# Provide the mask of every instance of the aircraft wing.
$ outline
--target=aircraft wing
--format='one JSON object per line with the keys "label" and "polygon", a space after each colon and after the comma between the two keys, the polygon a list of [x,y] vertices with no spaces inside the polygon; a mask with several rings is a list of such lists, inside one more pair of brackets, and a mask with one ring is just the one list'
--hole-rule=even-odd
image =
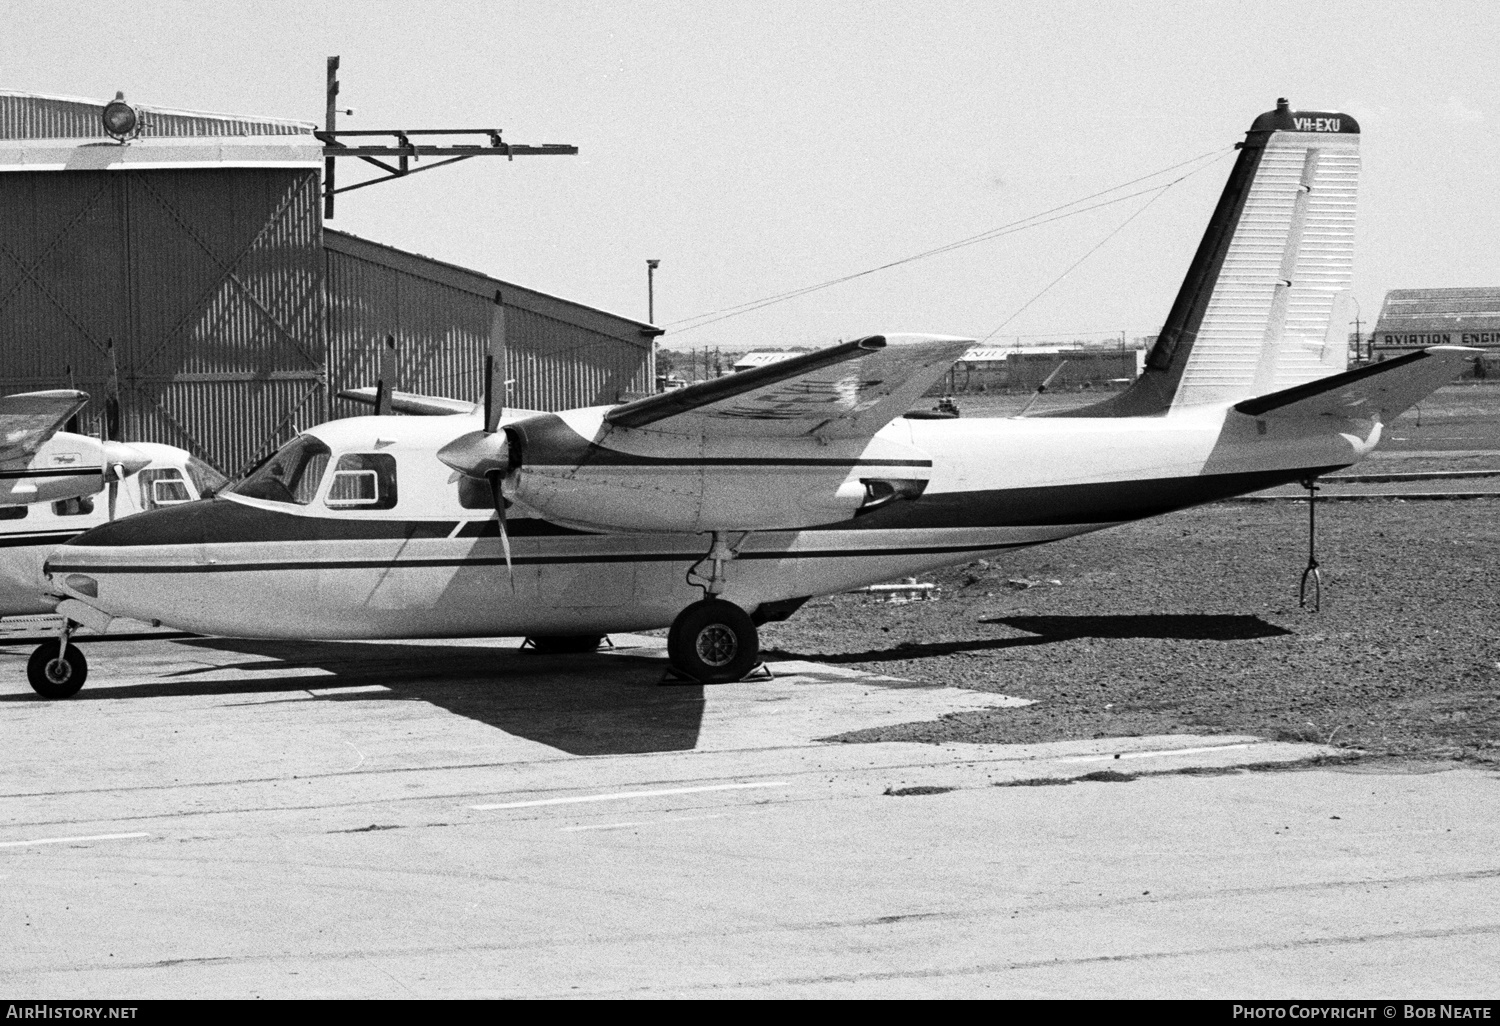
{"label": "aircraft wing", "polygon": [[1387,424],[1455,377],[1478,350],[1466,347],[1437,346],[1241,402],[1233,406],[1236,411],[1257,417],[1328,417],[1354,419],[1373,417]]}
{"label": "aircraft wing", "polygon": [[[478,404],[450,398],[398,391],[392,391],[390,401],[392,410],[400,414],[434,416],[474,413]],[[377,387],[340,390],[338,397],[374,406],[376,402]]]}
{"label": "aircraft wing", "polygon": [[87,393],[71,390],[54,390],[0,396],[0,464],[25,463],[75,414],[89,401]]}
{"label": "aircraft wing", "polygon": [[933,335],[890,335],[872,336],[620,405],[605,414],[606,423],[620,428],[643,428],[679,434],[839,438],[868,437],[905,411],[974,343],[972,339]]}

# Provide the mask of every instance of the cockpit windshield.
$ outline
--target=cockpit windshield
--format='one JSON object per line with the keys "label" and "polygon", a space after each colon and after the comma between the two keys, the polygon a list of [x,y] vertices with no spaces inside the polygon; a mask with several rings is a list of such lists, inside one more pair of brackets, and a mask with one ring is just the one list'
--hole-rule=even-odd
{"label": "cockpit windshield", "polygon": [[206,498],[216,495],[230,480],[211,465],[196,457],[191,457],[187,460],[185,468],[188,476],[192,481],[200,498]]}
{"label": "cockpit windshield", "polygon": [[307,505],[315,496],[330,462],[331,450],[321,441],[309,435],[302,435],[290,442],[226,492],[269,501]]}

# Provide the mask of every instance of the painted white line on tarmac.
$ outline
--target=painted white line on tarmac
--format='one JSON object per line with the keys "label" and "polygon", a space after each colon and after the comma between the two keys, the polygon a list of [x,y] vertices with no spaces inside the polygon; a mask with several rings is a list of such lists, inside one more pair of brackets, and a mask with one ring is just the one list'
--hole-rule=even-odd
{"label": "painted white line on tarmac", "polygon": [[37,839],[0,842],[0,848],[4,848],[108,840],[133,839],[150,837],[150,833],[118,833],[111,834]]}
{"label": "painted white line on tarmac", "polygon": [[1263,742],[1247,742],[1231,744],[1190,748],[1155,750],[1122,753],[1109,755],[1085,756],[1061,758],[1055,761],[1067,763],[1094,761],[1112,761],[1123,759],[1162,756],[1197,754],[1253,747]]}
{"label": "painted white line on tarmac", "polygon": [[483,804],[469,806],[472,810],[485,811],[585,803],[732,790],[791,786],[787,781],[771,781],[701,786],[641,791],[621,792],[609,794],[566,797],[506,803]]}

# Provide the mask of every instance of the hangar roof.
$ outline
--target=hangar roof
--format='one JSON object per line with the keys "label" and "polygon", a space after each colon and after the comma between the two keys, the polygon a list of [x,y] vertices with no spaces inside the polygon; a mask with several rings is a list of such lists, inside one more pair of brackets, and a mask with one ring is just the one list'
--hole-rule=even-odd
{"label": "hangar roof", "polygon": [[473,270],[324,227],[323,236],[325,249],[395,269],[489,299],[498,288],[503,291],[506,305],[533,311],[560,321],[633,342],[637,345],[649,348],[651,338],[663,334],[664,329],[507,282]]}
{"label": "hangar roof", "polygon": [[179,110],[128,101],[139,115],[139,131],[126,144],[118,144],[105,133],[100,115],[108,101],[0,90],[0,171],[95,170],[137,170],[149,168],[321,166],[323,144],[313,136],[315,124],[285,119]]}
{"label": "hangar roof", "polygon": [[1465,288],[1405,289],[1387,292],[1375,329],[1377,333],[1397,333],[1480,330],[1500,330],[1500,287],[1470,287]]}

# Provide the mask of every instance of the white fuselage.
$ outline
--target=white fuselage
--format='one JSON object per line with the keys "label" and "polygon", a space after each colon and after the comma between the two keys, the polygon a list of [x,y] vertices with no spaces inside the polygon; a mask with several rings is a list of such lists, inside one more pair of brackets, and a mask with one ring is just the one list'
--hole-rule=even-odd
{"label": "white fuselage", "polygon": [[[460,476],[435,459],[437,448],[475,426],[473,417],[355,417],[308,431],[330,449],[330,472],[344,454],[385,454],[395,460],[397,500],[390,509],[332,507],[332,472],[298,504],[230,494],[104,527],[60,549],[49,562],[53,588],[107,613],[203,633],[262,638],[402,638],[602,633],[663,627],[702,593],[685,576],[706,554],[711,539],[703,533],[590,533],[546,521],[517,501],[508,514],[513,570],[508,572],[492,509],[470,491],[463,505]],[[751,611],[766,603],[837,592],[1023,546],[1038,544],[1292,480],[1360,460],[1380,439],[1378,421],[1260,420],[1215,405],[1162,417],[896,420],[874,436],[872,449],[924,452],[932,461],[924,495],[814,528],[730,533],[739,556],[729,564],[723,597]],[[744,477],[747,490],[768,487],[764,473]],[[636,476],[632,487],[650,487],[651,477]]]}

